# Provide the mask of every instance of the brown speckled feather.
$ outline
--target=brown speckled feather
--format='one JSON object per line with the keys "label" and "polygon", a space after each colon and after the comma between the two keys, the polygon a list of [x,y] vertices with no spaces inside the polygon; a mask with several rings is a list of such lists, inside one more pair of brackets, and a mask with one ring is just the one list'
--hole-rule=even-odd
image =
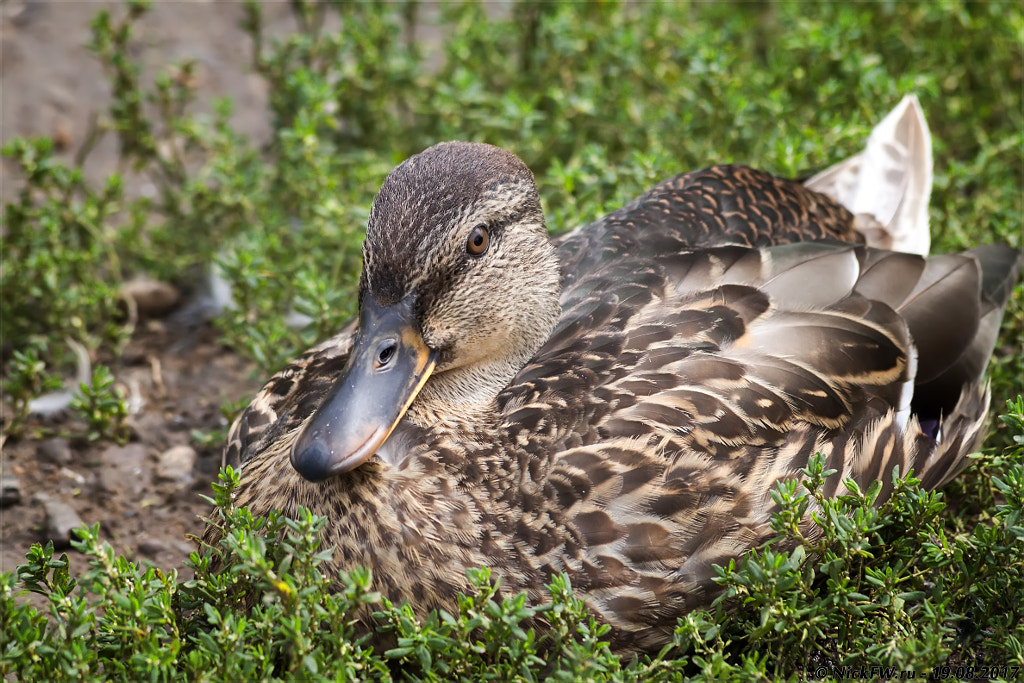
{"label": "brown speckled feather", "polygon": [[[821,451],[841,474],[825,484],[833,495],[842,477],[883,482],[882,500],[891,495],[890,472],[912,468],[928,487],[941,486],[958,473],[981,435],[989,394],[980,379],[1011,284],[1020,270],[1020,254],[999,246],[927,259],[828,240],[858,241],[848,212],[821,195],[745,167],[723,166],[678,176],[596,223],[556,240],[562,282],[559,319],[481,408],[466,410],[455,389],[438,390],[448,366],[459,371],[459,352],[436,373],[379,453],[351,471],[314,483],[304,480],[288,463],[292,444],[346,365],[355,332],[352,327],[314,348],[270,380],[232,429],[227,454],[244,465],[236,501],[261,515],[276,507],[292,515],[302,506],[328,518],[323,541],[335,549],[331,570],[371,567],[377,589],[418,609],[454,608],[454,594],[467,588],[465,568],[490,565],[502,578],[504,590],[538,596],[554,572],[566,572],[597,616],[613,626],[614,645],[627,651],[657,648],[669,640],[677,617],[716,596],[711,570],[770,538],[771,489]],[[447,219],[458,246],[464,225],[490,225],[496,261],[520,224],[479,221],[517,187],[523,187],[521,161],[480,145],[443,145],[428,150],[381,192],[368,230],[367,249],[385,261],[374,243],[389,233],[389,197],[402,197],[402,231],[419,220],[430,224],[429,264],[389,295],[396,300],[414,289],[435,302],[466,291],[468,300],[494,288],[531,288],[511,265],[480,291],[472,259],[445,255]],[[464,194],[446,187],[447,201],[420,202],[446,165],[489,154],[478,175],[508,163],[509,173]],[[419,317],[428,341],[436,328],[474,330],[486,319],[456,316],[439,303]],[[923,369],[932,391],[923,399],[914,391]],[[373,273],[364,277],[364,291],[374,295]]]}
{"label": "brown speckled feather", "polygon": [[615,262],[625,254],[642,257],[728,244],[763,246],[826,239],[857,243],[865,241],[854,228],[854,217],[844,208],[830,199],[795,182],[774,177],[762,171],[739,165],[720,165],[679,175],[663,182],[628,204],[593,223],[556,238],[565,288],[571,288],[577,278],[592,272],[595,267]]}

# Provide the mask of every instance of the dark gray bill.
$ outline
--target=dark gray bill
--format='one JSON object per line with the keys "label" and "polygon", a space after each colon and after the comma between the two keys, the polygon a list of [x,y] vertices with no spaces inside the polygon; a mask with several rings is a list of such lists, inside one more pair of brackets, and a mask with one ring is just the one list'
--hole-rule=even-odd
{"label": "dark gray bill", "polygon": [[368,293],[362,301],[359,326],[346,369],[294,442],[290,456],[293,467],[306,479],[314,482],[354,469],[363,463],[381,447],[426,382],[436,362],[436,354],[425,345],[415,322],[412,294],[390,307],[379,307]]}

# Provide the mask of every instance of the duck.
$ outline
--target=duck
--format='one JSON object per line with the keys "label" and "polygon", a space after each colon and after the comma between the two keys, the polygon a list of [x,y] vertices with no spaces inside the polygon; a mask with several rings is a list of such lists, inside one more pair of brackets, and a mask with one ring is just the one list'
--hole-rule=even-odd
{"label": "duck", "polygon": [[[892,471],[913,472],[929,490],[943,486],[959,473],[984,434],[990,392],[983,376],[1008,298],[1021,269],[1021,254],[1008,246],[984,245],[959,253],[928,256],[867,246],[854,215],[837,201],[802,184],[742,165],[719,165],[675,176],[592,224],[550,239],[533,174],[515,153],[483,143],[445,141],[408,158],[387,175],[368,215],[356,319],[336,335],[312,347],[271,378],[231,427],[225,455],[242,470],[233,501],[258,516],[277,510],[294,518],[304,509],[326,518],[320,541],[333,555],[320,567],[340,590],[340,576],[357,566],[371,569],[375,590],[423,615],[434,609],[457,610],[457,594],[472,591],[466,570],[486,566],[500,581],[500,594],[542,599],[553,576],[564,572],[587,607],[609,630],[616,651],[649,652],[670,642],[677,618],[722,594],[713,570],[775,536],[768,523],[777,507],[769,493],[820,452],[836,474],[825,481],[824,495],[839,495],[842,479],[882,483],[879,504],[892,494]],[[216,545],[222,529],[211,523],[204,540]],[[362,630],[375,634],[369,611],[359,617]]]}

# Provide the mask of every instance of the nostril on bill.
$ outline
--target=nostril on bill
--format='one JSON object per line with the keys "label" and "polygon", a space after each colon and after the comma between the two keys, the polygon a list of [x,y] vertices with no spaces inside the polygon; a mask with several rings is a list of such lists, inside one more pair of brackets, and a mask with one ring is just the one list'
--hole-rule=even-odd
{"label": "nostril on bill", "polygon": [[391,362],[395,355],[397,347],[397,343],[389,340],[390,341],[386,342],[379,348],[376,359],[376,368],[379,369],[387,366]]}

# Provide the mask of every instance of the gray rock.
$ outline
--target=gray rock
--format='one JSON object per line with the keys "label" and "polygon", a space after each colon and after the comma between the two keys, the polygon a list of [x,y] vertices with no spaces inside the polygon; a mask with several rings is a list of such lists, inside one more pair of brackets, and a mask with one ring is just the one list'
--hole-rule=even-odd
{"label": "gray rock", "polygon": [[138,551],[142,554],[154,559],[158,557],[160,554],[169,552],[170,550],[166,544],[159,539],[150,537],[144,537],[139,539],[138,544]]}
{"label": "gray rock", "polygon": [[5,507],[20,503],[22,498],[20,481],[15,475],[3,475],[0,479],[0,507]]}
{"label": "gray rock", "polygon": [[196,551],[197,547],[194,543],[184,540],[172,540],[171,545],[173,550],[178,552],[184,557],[188,557],[192,552]]}
{"label": "gray rock", "polygon": [[39,461],[60,466],[65,466],[71,463],[72,459],[72,452],[68,440],[64,438],[56,437],[46,439],[39,444],[36,453]]}
{"label": "gray rock", "polygon": [[134,301],[136,306],[139,317],[157,317],[171,310],[180,301],[180,294],[176,288],[167,283],[146,277],[138,277],[123,283],[121,287],[121,295]]}
{"label": "gray rock", "polygon": [[63,467],[59,470],[59,474],[64,478],[71,481],[80,486],[86,483],[86,478],[81,474],[67,467]]}
{"label": "gray rock", "polygon": [[159,455],[156,471],[157,481],[173,483],[183,486],[189,485],[194,479],[193,470],[198,456],[194,449],[186,445],[179,445],[171,448]]}
{"label": "gray rock", "polygon": [[46,89],[46,100],[62,112],[71,111],[75,105],[76,98],[68,86],[61,83],[49,83]]}
{"label": "gray rock", "polygon": [[64,502],[50,499],[44,496],[39,496],[40,501],[44,505],[46,537],[53,542],[55,549],[64,549],[70,546],[70,542],[73,537],[71,530],[83,526],[83,522],[73,507]]}
{"label": "gray rock", "polygon": [[26,0],[21,7],[15,10],[10,16],[11,23],[17,28],[22,29],[27,27],[38,19],[43,15],[42,11],[47,4],[46,0]]}
{"label": "gray rock", "polygon": [[123,446],[112,446],[106,449],[100,457],[101,464],[97,471],[97,481],[99,488],[109,494],[129,492],[134,496],[141,494],[144,486],[143,475],[147,453],[145,446],[139,443],[130,443]]}

